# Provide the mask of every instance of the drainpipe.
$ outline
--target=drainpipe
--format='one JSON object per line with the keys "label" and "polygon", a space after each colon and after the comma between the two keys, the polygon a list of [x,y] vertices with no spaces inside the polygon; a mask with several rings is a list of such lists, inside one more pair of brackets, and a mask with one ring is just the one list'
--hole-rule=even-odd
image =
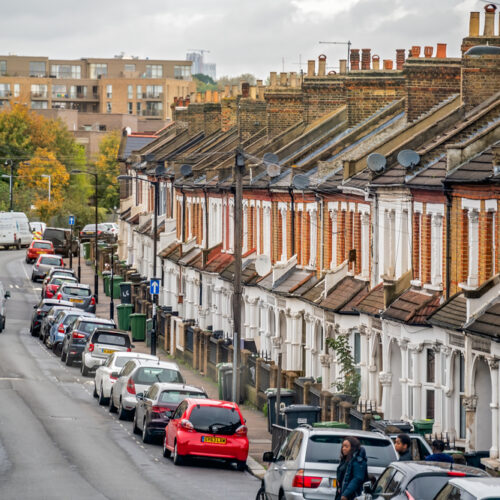
{"label": "drainpipe", "polygon": [[371,252],[372,254],[372,288],[378,284],[379,269],[379,262],[378,257],[379,253],[378,248],[379,239],[378,210],[379,210],[378,203],[378,196],[376,192],[373,192],[373,209],[372,226],[373,240]]}
{"label": "drainpipe", "polygon": [[295,212],[294,201],[293,188],[289,186],[289,193],[291,200],[291,256],[295,255]]}
{"label": "drainpipe", "polygon": [[182,214],[181,221],[182,219],[181,238],[182,242],[185,243],[185,226],[186,206],[186,195],[182,187],[181,187],[180,191],[181,191],[183,197],[182,206]]}
{"label": "drainpipe", "polygon": [[175,192],[174,183],[175,179],[173,178],[171,178],[170,189],[171,194],[170,197],[170,213],[172,218],[173,218],[174,210],[174,196]]}
{"label": "drainpipe", "polygon": [[205,187],[203,188],[205,203],[205,222],[204,220],[205,228],[205,249],[209,249],[208,239],[209,241],[208,234],[209,236],[208,230],[209,232],[209,220],[208,216],[209,212],[208,208],[208,199],[207,188]]}
{"label": "drainpipe", "polygon": [[446,265],[446,290],[445,297],[447,301],[450,297],[451,277],[451,216],[452,200],[450,190],[445,183],[444,189],[446,197],[446,240],[445,251],[446,255],[445,259]]}
{"label": "drainpipe", "polygon": [[318,229],[320,232],[320,273],[322,273],[324,266],[324,228],[323,224],[324,210],[324,204],[323,197],[318,194],[315,194],[316,201],[319,201],[319,224]]}

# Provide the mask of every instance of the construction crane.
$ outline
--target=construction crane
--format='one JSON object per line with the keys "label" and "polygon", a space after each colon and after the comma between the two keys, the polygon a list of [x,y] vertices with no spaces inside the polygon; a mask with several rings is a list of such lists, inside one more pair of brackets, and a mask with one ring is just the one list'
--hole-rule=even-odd
{"label": "construction crane", "polygon": [[210,53],[210,50],[206,49],[186,49],[189,51],[198,52],[202,54],[203,57],[204,53]]}

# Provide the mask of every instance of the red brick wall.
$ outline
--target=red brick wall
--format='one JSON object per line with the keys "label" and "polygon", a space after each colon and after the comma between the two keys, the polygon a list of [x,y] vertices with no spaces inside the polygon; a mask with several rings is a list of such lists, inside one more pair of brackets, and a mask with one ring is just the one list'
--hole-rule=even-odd
{"label": "red brick wall", "polygon": [[412,254],[412,259],[413,279],[417,280],[421,280],[420,271],[421,273],[420,266],[420,243],[421,245],[420,238],[421,214],[414,211],[413,216],[413,231]]}
{"label": "red brick wall", "polygon": [[341,264],[345,260],[346,252],[346,238],[344,237],[346,230],[346,210],[338,210],[338,217],[337,228],[338,232],[337,241],[337,266]]}

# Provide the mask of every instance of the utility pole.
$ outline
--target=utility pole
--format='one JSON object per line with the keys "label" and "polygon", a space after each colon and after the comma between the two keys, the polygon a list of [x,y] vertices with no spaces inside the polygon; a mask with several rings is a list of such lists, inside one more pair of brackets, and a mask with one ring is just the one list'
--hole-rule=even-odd
{"label": "utility pole", "polygon": [[232,397],[233,401],[238,404],[240,401],[240,389],[241,385],[240,374],[241,357],[240,346],[240,340],[242,335],[241,324],[241,309],[242,289],[241,285],[242,263],[242,219],[243,213],[242,196],[243,178],[245,167],[245,158],[242,150],[238,148],[235,155],[234,176],[235,184],[234,207],[234,280],[233,307],[233,364]]}
{"label": "utility pole", "polygon": [[[154,191],[154,200],[153,245],[153,278],[157,278],[157,222],[159,202],[159,180],[156,175],[154,183],[153,181]],[[152,320],[151,343],[151,355],[156,355],[157,329],[157,316],[158,294],[154,294],[153,297]]]}

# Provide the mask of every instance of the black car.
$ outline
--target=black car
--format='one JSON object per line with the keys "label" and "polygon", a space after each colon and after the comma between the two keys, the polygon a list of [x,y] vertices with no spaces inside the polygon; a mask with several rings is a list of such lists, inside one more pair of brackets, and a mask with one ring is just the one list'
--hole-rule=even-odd
{"label": "black car", "polygon": [[71,230],[62,228],[47,227],[44,231],[42,239],[50,241],[53,243],[55,253],[68,258],[71,252],[75,257],[78,253],[78,241],[75,235],[73,235],[73,242],[71,239]]}
{"label": "black car", "polygon": [[392,462],[386,469],[372,488],[368,482],[363,487],[364,493],[357,499],[370,500],[406,500],[410,499],[427,500],[432,500],[445,484],[451,479],[459,477],[489,477],[486,472],[478,468],[455,464],[440,462],[414,461]]}
{"label": "black car", "polygon": [[208,395],[204,390],[196,387],[179,383],[164,383],[156,382],[146,391],[142,394],[137,394],[137,401],[133,427],[134,433],[138,434],[142,432],[142,438],[145,443],[150,442],[153,436],[164,436],[165,432],[165,428],[171,416],[181,402],[187,398],[195,399],[193,398],[207,399]]}
{"label": "black car", "polygon": [[74,307],[71,302],[54,299],[42,299],[39,303],[33,306],[35,310],[32,316],[30,328],[30,332],[32,336],[39,336],[41,324],[43,319],[47,314],[50,309],[55,305],[62,305],[70,307]]}
{"label": "black car", "polygon": [[114,321],[101,318],[84,316],[80,316],[66,327],[66,333],[62,342],[61,353],[61,361],[65,362],[67,366],[71,366],[75,360],[81,361],[81,356],[84,350],[87,338],[93,333],[96,328],[112,329],[116,328]]}

